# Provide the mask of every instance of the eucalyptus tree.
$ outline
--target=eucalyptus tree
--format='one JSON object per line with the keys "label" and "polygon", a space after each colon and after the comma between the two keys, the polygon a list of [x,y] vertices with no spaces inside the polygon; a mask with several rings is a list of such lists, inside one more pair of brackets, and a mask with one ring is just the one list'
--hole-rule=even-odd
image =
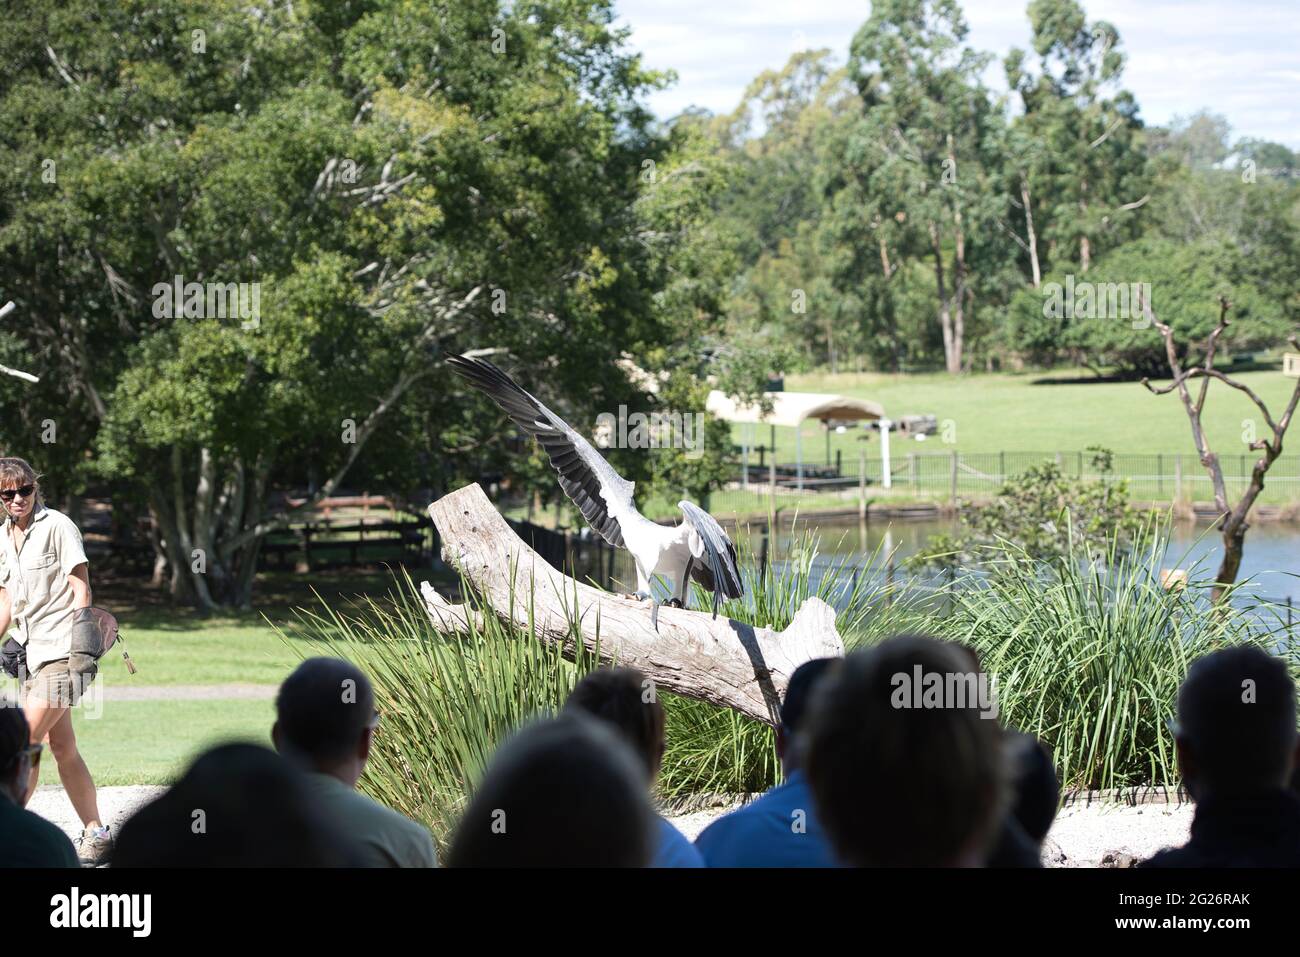
{"label": "eucalyptus tree", "polygon": [[963,369],[968,323],[977,286],[973,279],[987,264],[972,257],[972,237],[991,231],[1002,208],[995,184],[999,160],[995,147],[1004,118],[979,76],[991,58],[966,46],[967,25],[955,0],[887,0],[873,5],[871,16],[855,35],[850,48],[849,72],[862,102],[862,114],[846,139],[842,185],[828,201],[851,218],[856,207],[859,227],[844,219],[838,238],[881,253],[880,268],[884,270],[891,233],[903,259],[926,260],[932,269],[934,313],[941,335],[946,369],[955,374]]}
{"label": "eucalyptus tree", "polygon": [[1042,276],[1060,260],[1075,264],[1085,273],[1100,253],[1138,235],[1137,213],[1150,201],[1142,127],[1135,98],[1119,86],[1125,61],[1116,27],[1104,21],[1089,22],[1082,6],[1074,0],[1032,0],[1028,7],[1036,65],[1025,51],[1013,48],[1004,62],[1008,84],[1019,95],[1021,111],[1013,123],[1008,157],[1014,176],[1010,189],[1024,225],[1015,234],[1027,257],[1032,285],[1039,289]]}

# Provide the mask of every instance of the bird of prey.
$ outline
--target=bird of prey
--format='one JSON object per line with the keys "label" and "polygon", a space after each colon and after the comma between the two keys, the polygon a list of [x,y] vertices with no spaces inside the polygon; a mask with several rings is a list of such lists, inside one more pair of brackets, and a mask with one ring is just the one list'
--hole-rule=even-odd
{"label": "bird of prey", "polygon": [[665,526],[648,520],[636,509],[633,498],[634,483],[624,480],[583,437],[491,362],[477,357],[452,356],[447,361],[457,373],[496,402],[519,427],[539,442],[558,474],[561,487],[594,530],[613,546],[627,549],[633,557],[637,578],[636,598],[651,601],[651,622],[657,631],[659,603],[651,591],[652,577],[661,574],[670,586],[670,607],[685,607],[690,580],[694,580],[713,593],[713,615],[716,619],[721,600],[738,598],[744,593],[734,546],[714,517],[689,501],[678,502],[685,518],[679,526]]}

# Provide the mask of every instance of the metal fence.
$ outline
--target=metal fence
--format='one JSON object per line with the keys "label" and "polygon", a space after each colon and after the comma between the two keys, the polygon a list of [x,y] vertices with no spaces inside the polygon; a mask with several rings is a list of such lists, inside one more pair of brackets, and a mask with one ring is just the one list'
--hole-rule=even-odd
{"label": "metal fence", "polygon": [[[1087,451],[1051,452],[965,452],[953,451],[904,452],[891,456],[888,478],[881,457],[861,455],[856,461],[837,457],[832,465],[773,463],[751,468],[710,496],[710,508],[718,517],[757,515],[776,507],[850,508],[866,497],[877,498],[888,487],[894,497],[948,502],[995,495],[1011,479],[1044,462],[1055,462],[1065,476],[1076,479],[1125,480],[1131,499],[1141,502],[1213,503],[1213,483],[1196,455],[1184,453],[1115,453],[1109,457],[1109,471],[1096,453]],[[1280,505],[1300,503],[1300,454],[1283,454],[1270,467],[1260,504]],[[1258,453],[1220,455],[1228,497],[1236,498],[1246,490]]]}

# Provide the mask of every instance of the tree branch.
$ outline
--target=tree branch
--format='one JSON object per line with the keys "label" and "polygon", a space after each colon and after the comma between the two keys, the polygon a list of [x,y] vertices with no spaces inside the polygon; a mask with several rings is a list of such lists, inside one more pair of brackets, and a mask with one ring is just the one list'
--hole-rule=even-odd
{"label": "tree branch", "polygon": [[[10,368],[0,363],[0,374],[2,374],[21,379],[33,383],[37,383],[40,381],[39,377],[27,372]],[[0,320],[16,309],[15,305],[12,301],[8,301],[2,306],[0,306]]]}

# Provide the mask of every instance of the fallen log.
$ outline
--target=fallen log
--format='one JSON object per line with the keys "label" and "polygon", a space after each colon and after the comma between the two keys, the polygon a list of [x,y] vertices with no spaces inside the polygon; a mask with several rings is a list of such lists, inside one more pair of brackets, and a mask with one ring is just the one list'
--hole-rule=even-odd
{"label": "fallen log", "polygon": [[[443,558],[460,572],[483,600],[480,606],[526,633],[531,625],[540,640],[561,645],[567,658],[573,659],[575,631],[589,652],[599,651],[600,659],[639,669],[660,689],[732,709],[768,724],[776,724],[780,702],[793,670],[812,658],[843,656],[843,643],[835,627],[835,610],[815,596],[804,601],[788,628],[779,632],[700,611],[661,607],[658,633],[652,628],[649,603],[616,595],[575,580],[550,566],[516,535],[476,483],[450,493],[429,506],[428,512],[443,541]],[[434,626],[445,633],[464,632],[479,613],[475,608],[448,602],[426,581],[420,587]]]}

